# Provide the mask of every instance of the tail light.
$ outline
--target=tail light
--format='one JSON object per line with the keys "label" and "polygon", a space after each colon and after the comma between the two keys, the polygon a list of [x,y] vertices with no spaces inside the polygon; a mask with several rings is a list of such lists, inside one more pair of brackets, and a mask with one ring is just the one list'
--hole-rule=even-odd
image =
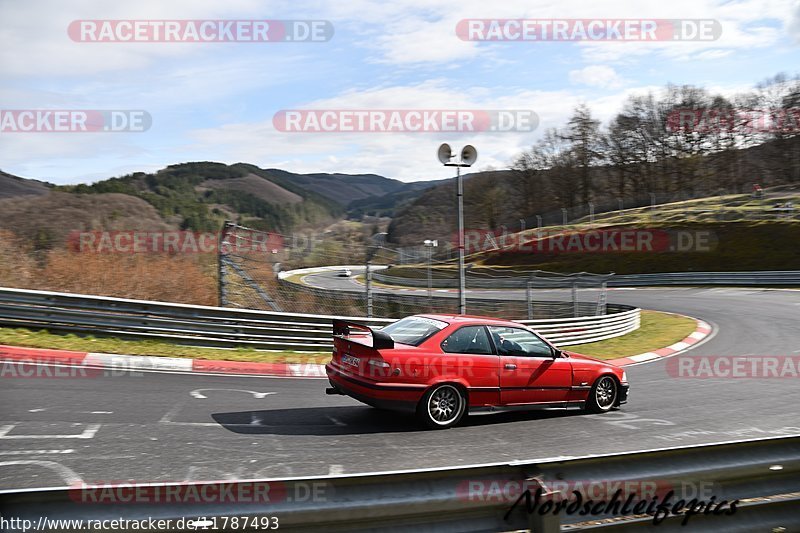
{"label": "tail light", "polygon": [[377,359],[370,359],[367,363],[369,367],[370,371],[369,373],[374,377],[385,377],[389,376],[390,364],[383,360]]}

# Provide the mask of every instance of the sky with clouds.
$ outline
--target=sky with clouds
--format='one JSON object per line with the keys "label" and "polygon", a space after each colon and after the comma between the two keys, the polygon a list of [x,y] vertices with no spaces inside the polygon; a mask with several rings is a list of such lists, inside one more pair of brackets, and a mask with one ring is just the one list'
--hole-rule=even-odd
{"label": "sky with clouds", "polygon": [[[135,171],[153,171],[173,163],[189,161],[245,162],[297,172],[375,173],[405,181],[446,178],[451,172],[437,163],[434,150],[442,142],[476,145],[480,154],[476,170],[509,167],[514,155],[534,143],[545,128],[563,126],[576,104],[587,103],[597,118],[607,122],[629,95],[657,91],[668,83],[700,85],[727,95],[745,90],[777,72],[800,73],[800,0],[673,0],[669,2],[506,0],[502,2],[423,0],[372,1],[162,0],[0,0],[0,109],[144,109],[152,116],[152,127],[144,133],[42,133],[0,132],[0,168],[6,172],[62,184],[94,181]],[[536,111],[540,125],[534,132],[430,133],[306,133],[276,131],[272,115],[284,109],[520,109]],[[278,43],[93,43],[72,41],[66,30],[73,20],[129,20],[222,19],[310,19],[331,21],[336,33],[326,42]],[[611,18],[716,19],[722,24],[720,39],[702,42],[470,42],[456,36],[456,23],[466,19],[607,19]]]}

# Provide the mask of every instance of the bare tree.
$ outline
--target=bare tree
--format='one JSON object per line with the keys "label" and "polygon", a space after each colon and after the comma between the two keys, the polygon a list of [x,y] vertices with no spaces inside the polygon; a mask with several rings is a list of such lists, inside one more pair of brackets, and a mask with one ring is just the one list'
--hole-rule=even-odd
{"label": "bare tree", "polygon": [[592,198],[592,168],[603,156],[602,150],[603,142],[600,132],[600,122],[592,118],[591,111],[585,104],[580,104],[574,111],[568,122],[567,128],[560,134],[570,145],[574,160],[578,170],[580,199],[583,204],[589,203]]}

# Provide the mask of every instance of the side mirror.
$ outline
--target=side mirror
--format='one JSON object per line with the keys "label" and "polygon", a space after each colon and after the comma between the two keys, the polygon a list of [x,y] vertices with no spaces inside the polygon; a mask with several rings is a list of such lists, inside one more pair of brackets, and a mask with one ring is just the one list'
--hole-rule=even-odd
{"label": "side mirror", "polygon": [[555,359],[562,357],[563,353],[562,351],[557,348],[553,348],[552,351],[552,358]]}

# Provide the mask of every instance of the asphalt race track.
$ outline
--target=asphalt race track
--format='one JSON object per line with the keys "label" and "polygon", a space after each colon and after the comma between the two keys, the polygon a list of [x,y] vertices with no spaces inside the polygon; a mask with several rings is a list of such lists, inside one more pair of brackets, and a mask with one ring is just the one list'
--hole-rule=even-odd
{"label": "asphalt race track", "polygon": [[[621,410],[603,415],[548,413],[519,413],[473,417],[452,430],[422,431],[411,418],[370,408],[348,398],[325,396],[325,379],[292,379],[158,373],[123,373],[115,376],[55,379],[0,377],[0,489],[58,486],[79,482],[165,481],[260,478],[384,471],[615,452],[800,433],[800,388],[796,379],[681,379],[668,376],[664,360],[628,367],[631,399]],[[610,291],[609,301],[686,314],[704,319],[715,327],[713,336],[687,353],[693,355],[800,355],[800,291],[720,288],[669,288]],[[355,286],[349,280],[326,275],[313,277],[314,284]],[[536,297],[565,297],[562,291],[545,291]],[[515,291],[503,291],[495,297],[520,297]]]}

